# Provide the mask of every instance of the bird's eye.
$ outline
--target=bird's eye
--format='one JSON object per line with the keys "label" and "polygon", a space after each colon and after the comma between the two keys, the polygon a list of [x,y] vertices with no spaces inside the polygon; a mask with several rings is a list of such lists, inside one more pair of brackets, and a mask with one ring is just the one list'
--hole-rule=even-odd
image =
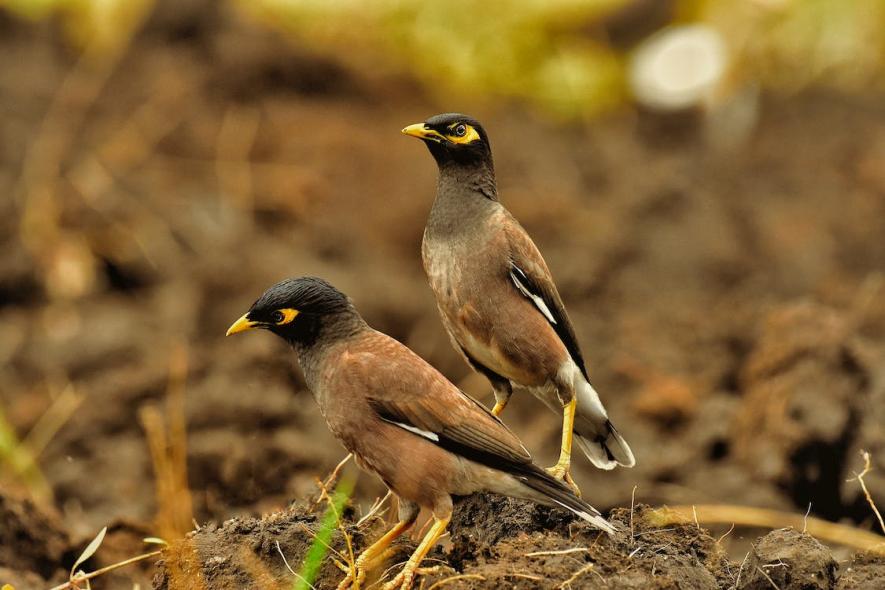
{"label": "bird's eye", "polygon": [[460,137],[462,137],[466,135],[467,129],[465,124],[461,123],[462,124],[459,124],[455,127],[453,132],[455,136]]}
{"label": "bird's eye", "polygon": [[273,323],[278,324],[282,323],[285,319],[285,315],[280,311],[274,311],[271,315],[271,319]]}

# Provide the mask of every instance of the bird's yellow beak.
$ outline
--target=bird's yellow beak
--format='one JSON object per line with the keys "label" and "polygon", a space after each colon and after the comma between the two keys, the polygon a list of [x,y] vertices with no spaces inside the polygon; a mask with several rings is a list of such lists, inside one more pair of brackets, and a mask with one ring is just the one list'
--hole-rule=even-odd
{"label": "bird's yellow beak", "polygon": [[436,141],[444,140],[446,138],[435,130],[429,128],[423,123],[417,123],[407,126],[400,131],[404,134],[422,139],[428,139]]}
{"label": "bird's yellow beak", "polygon": [[226,337],[227,336],[255,328],[256,323],[248,319],[248,314],[249,313],[245,314],[230,326],[226,333]]}

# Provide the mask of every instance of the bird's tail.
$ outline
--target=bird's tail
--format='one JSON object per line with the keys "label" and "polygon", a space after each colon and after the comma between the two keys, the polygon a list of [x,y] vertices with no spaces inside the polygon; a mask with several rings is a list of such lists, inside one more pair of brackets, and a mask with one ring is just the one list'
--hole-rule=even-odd
{"label": "bird's tail", "polygon": [[619,465],[629,468],[635,466],[635,459],[631,449],[609,420],[606,420],[606,426],[607,434],[595,436],[591,439],[576,432],[577,436],[575,440],[588,458],[597,468],[610,470]]}
{"label": "bird's tail", "polygon": [[577,435],[576,441],[589,459],[597,468],[610,470],[619,465],[632,468],[635,464],[635,458],[629,446],[610,421],[597,393],[586,379],[578,379],[575,387],[578,403],[574,430]]}
{"label": "bird's tail", "polygon": [[556,505],[568,510],[587,522],[610,535],[614,534],[617,530],[596,509],[575,495],[573,491],[562,482],[552,477],[545,471],[532,464],[526,471],[514,476],[522,483],[538,494],[550,505]]}

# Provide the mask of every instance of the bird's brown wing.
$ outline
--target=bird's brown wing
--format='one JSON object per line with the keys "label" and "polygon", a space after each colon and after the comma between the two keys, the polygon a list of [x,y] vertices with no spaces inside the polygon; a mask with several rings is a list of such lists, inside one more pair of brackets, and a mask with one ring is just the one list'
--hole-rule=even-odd
{"label": "bird's brown wing", "polygon": [[358,380],[362,385],[371,408],[382,419],[428,440],[449,451],[488,466],[506,470],[531,462],[531,456],[515,435],[481,404],[462,392],[435,369],[399,342],[377,332],[371,343],[359,353],[351,355],[348,372],[353,383]]}
{"label": "bird's brown wing", "polygon": [[584,360],[573,327],[546,263],[539,251],[527,233],[515,219],[508,215],[502,221],[509,247],[508,274],[514,288],[524,297],[530,300],[551,325],[586,379],[588,378]]}

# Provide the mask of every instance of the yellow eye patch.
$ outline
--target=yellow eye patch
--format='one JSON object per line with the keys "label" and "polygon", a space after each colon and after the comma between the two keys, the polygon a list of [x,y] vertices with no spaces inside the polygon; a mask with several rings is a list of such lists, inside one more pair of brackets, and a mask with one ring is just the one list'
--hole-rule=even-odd
{"label": "yellow eye patch", "polygon": [[[292,322],[299,313],[299,311],[295,309],[289,308],[284,308],[276,311],[273,318],[276,322],[276,325],[284,325]],[[283,319],[278,319],[281,315]]]}
{"label": "yellow eye patch", "polygon": [[[461,144],[468,144],[481,139],[479,134],[474,127],[465,123],[457,123],[450,126],[446,135],[446,139],[452,143]],[[458,134],[461,127],[463,127],[463,134]]]}

